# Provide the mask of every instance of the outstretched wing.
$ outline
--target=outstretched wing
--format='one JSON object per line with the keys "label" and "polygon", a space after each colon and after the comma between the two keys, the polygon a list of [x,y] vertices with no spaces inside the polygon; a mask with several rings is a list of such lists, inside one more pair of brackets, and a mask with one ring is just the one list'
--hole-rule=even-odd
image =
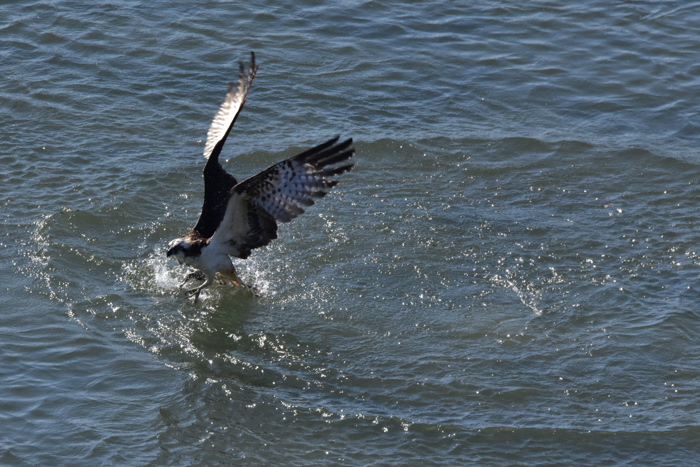
{"label": "outstretched wing", "polygon": [[256,175],[236,185],[231,192],[224,218],[210,242],[232,256],[246,258],[252,249],[264,246],[277,237],[277,221],[288,222],[304,212],[304,207],[310,206],[319,198],[324,196],[330,188],[336,186],[339,182],[331,178],[353,169],[354,164],[347,164],[333,167],[329,166],[345,161],[353,156],[352,139],[339,143],[337,137],[296,156],[276,164]]}
{"label": "outstretched wing", "polygon": [[212,236],[218,227],[224,216],[230,191],[237,183],[236,179],[225,171],[219,162],[219,156],[228,135],[242,108],[257,70],[254,53],[251,52],[251,60],[247,76],[246,77],[244,64],[240,63],[239,80],[236,88],[231,82],[226,96],[209,129],[203,155],[208,159],[204,169],[204,181],[205,189],[202,209],[199,220],[193,229],[198,235],[204,238],[208,238]]}
{"label": "outstretched wing", "polygon": [[227,94],[212,122],[207,134],[207,138],[203,154],[205,158],[209,158],[213,157],[217,158],[234,123],[244,104],[251,85],[256,74],[258,68],[255,63],[255,54],[251,51],[251,60],[247,76],[246,78],[244,63],[240,63],[238,86],[234,88],[234,83],[230,84]]}

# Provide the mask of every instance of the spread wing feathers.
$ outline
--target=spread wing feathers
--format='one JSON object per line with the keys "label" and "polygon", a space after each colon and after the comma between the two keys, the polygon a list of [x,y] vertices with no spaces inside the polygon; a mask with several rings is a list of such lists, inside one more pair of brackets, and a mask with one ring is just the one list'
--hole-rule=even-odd
{"label": "spread wing feathers", "polygon": [[214,154],[217,158],[233,125],[245,102],[248,93],[258,68],[255,63],[255,55],[251,51],[251,60],[246,78],[244,63],[240,63],[239,78],[237,88],[231,82],[226,96],[212,122],[207,134],[207,138],[203,155],[206,159]]}
{"label": "spread wing feathers", "polygon": [[260,205],[275,219],[282,222],[288,222],[304,212],[303,206],[311,206],[317,198],[324,196],[327,190],[339,184],[332,177],[351,170],[354,165],[350,164],[334,168],[326,168],[326,166],[347,160],[354,155],[354,149],[350,148],[352,139],[337,144],[337,137],[297,156],[281,162],[234,187],[234,191],[246,195],[252,204]]}
{"label": "spread wing feathers", "polygon": [[242,108],[257,70],[254,53],[251,53],[251,61],[247,78],[242,62],[240,66],[239,79],[237,89],[231,84],[225,99],[215,117],[208,131],[204,154],[208,159],[204,169],[204,198],[200,218],[193,229],[194,233],[203,238],[209,238],[215,233],[225,214],[230,191],[237,183],[236,179],[225,171],[219,162],[219,155],[229,132]]}
{"label": "spread wing feathers", "polygon": [[339,138],[335,137],[327,142],[279,163],[240,183],[232,189],[225,216],[211,241],[230,255],[245,259],[250,254],[250,250],[265,245],[277,237],[277,221],[288,222],[304,212],[303,207],[310,206],[319,198],[325,196],[328,190],[339,183],[331,178],[353,169],[354,165],[349,164],[333,167],[328,166],[345,161],[353,156],[352,138],[337,144]]}

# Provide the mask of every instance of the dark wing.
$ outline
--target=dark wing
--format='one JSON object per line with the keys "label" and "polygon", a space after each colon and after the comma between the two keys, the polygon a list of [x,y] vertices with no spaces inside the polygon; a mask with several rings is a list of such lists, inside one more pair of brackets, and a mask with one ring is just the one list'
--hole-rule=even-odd
{"label": "dark wing", "polygon": [[204,156],[208,159],[204,169],[204,181],[205,189],[203,205],[200,217],[193,230],[202,237],[208,238],[213,235],[224,216],[230,191],[237,183],[236,179],[225,171],[219,162],[219,156],[228,135],[242,108],[257,70],[254,53],[251,52],[251,60],[247,77],[244,65],[240,64],[239,78],[237,87],[230,83],[227,94],[208,131],[204,152]]}
{"label": "dark wing", "polygon": [[277,221],[288,222],[304,212],[303,208],[314,204],[315,200],[325,195],[329,189],[339,184],[331,178],[353,169],[353,164],[347,164],[331,168],[327,167],[347,160],[355,154],[352,144],[352,138],[338,144],[337,137],[296,156],[276,164],[260,173],[236,185],[231,192],[225,216],[219,228],[211,239],[210,245],[215,245],[231,256],[246,258],[252,249],[264,246],[277,237]]}

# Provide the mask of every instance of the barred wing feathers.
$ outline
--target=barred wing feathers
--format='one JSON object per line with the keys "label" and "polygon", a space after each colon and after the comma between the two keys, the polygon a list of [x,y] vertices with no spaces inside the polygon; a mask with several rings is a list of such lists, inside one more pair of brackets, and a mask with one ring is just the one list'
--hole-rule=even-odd
{"label": "barred wing feathers", "polygon": [[352,169],[355,165],[349,164],[333,167],[328,167],[345,161],[353,156],[352,139],[339,143],[337,137],[303,153],[274,165],[262,172],[238,184],[232,189],[225,216],[217,231],[211,239],[212,243],[222,248],[230,255],[245,259],[252,249],[264,246],[277,237],[277,221],[288,222],[304,212],[304,208],[313,205],[316,199],[323,197],[327,191],[338,184],[334,177]]}
{"label": "barred wing feathers", "polygon": [[203,154],[205,158],[209,158],[213,153],[217,158],[233,125],[244,104],[251,85],[256,74],[258,68],[255,63],[255,55],[251,51],[251,61],[247,77],[246,77],[244,64],[240,62],[239,78],[237,88],[231,82],[226,96],[211,124],[207,134],[207,138]]}

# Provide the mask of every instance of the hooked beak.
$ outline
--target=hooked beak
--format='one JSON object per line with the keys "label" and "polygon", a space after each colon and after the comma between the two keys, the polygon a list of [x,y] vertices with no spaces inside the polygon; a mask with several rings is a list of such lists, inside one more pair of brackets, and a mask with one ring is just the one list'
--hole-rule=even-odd
{"label": "hooked beak", "polygon": [[182,265],[182,262],[179,256],[175,254],[182,248],[180,245],[176,245],[168,250],[166,254],[166,257],[174,256],[177,261],[179,265]]}

